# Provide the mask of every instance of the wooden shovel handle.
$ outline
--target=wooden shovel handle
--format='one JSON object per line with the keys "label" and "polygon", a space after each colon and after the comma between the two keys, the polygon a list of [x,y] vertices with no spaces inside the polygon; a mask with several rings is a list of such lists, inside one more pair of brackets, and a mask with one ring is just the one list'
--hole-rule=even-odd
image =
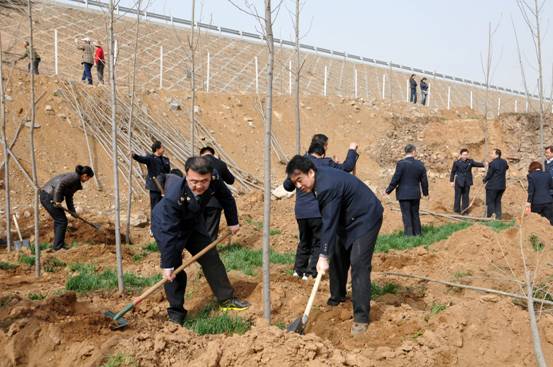
{"label": "wooden shovel handle", "polygon": [[16,227],[19,238],[19,240],[22,242],[23,241],[19,225],[18,224],[17,218],[15,214],[14,213],[13,218],[14,222]]}
{"label": "wooden shovel handle", "polygon": [[309,315],[311,310],[318,290],[322,277],[325,274],[322,272],[318,272],[316,279],[309,298],[308,301],[303,317],[305,320]]}
{"label": "wooden shovel handle", "polygon": [[[222,237],[217,239],[186,261],[180,266],[174,270],[172,274],[177,274],[185,269],[186,267],[195,262],[202,256],[209,251],[214,248],[215,248],[218,243],[222,242],[231,235],[230,231]],[[137,305],[153,293],[167,282],[167,279],[164,278],[156,283],[133,301],[133,305]]]}

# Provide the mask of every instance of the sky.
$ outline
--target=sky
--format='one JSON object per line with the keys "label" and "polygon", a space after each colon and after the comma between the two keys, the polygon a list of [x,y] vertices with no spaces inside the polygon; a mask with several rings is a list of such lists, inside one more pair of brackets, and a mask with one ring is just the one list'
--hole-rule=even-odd
{"label": "sky", "polygon": [[[515,0],[389,0],[385,1],[363,0],[302,0],[301,33],[303,43],[420,68],[478,81],[485,80],[481,60],[486,57],[488,45],[488,29],[490,21],[495,32],[493,38],[493,63],[492,84],[523,91],[523,87],[512,22],[516,25],[528,86],[531,92],[537,92],[537,61],[532,39]],[[202,22],[253,32],[259,31],[256,19],[239,11],[227,0],[196,0],[196,18],[200,17]],[[551,90],[553,73],[553,0],[546,0],[542,13],[542,49],[544,84],[547,98]],[[191,19],[191,0],[150,0],[149,11]],[[292,40],[294,36],[291,14],[295,6],[295,0],[284,0],[274,26],[275,37]],[[134,6],[134,0],[121,0],[121,5]],[[249,0],[262,10],[263,0]],[[245,0],[234,0],[238,5],[243,5]]]}

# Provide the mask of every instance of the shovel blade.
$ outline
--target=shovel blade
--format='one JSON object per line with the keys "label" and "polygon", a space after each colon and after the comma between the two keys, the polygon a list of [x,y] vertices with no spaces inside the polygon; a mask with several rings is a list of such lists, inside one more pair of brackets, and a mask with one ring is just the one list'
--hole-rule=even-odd
{"label": "shovel blade", "polygon": [[287,328],[287,332],[297,333],[301,335],[304,331],[305,325],[303,322],[302,317],[299,317],[291,323]]}
{"label": "shovel blade", "polygon": [[15,241],[14,243],[16,251],[18,251],[22,249],[24,247],[31,248],[31,245],[30,240],[26,239],[26,240],[19,241]]}
{"label": "shovel blade", "polygon": [[121,317],[117,319],[115,318],[116,314],[110,311],[108,311],[104,313],[104,317],[105,316],[111,319],[112,321],[110,326],[111,330],[115,330],[124,328],[128,325],[128,321],[125,319]]}

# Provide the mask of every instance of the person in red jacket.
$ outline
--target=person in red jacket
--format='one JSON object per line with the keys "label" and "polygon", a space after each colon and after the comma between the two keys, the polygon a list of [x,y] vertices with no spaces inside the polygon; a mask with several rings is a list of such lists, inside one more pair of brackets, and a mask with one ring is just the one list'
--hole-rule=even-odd
{"label": "person in red jacket", "polygon": [[95,53],[94,62],[96,66],[97,70],[97,74],[98,80],[100,83],[104,84],[104,80],[103,76],[104,74],[105,60],[104,51],[100,42],[96,40],[95,45]]}

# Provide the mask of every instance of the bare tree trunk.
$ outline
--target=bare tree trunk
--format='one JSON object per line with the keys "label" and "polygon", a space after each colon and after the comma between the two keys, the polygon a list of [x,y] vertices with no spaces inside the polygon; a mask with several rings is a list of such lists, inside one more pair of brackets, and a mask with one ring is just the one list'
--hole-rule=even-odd
{"label": "bare tree trunk", "polygon": [[38,182],[36,162],[34,140],[35,119],[36,115],[35,94],[34,61],[35,51],[34,53],[33,34],[32,5],[31,0],[28,0],[29,37],[30,54],[29,57],[31,63],[30,72],[30,97],[31,119],[29,138],[30,140],[30,150],[32,170],[32,176],[34,184],[34,197],[33,199],[34,215],[35,259],[35,273],[38,278],[41,274],[40,254],[39,219]]}
{"label": "bare tree trunk", "polygon": [[196,46],[194,42],[195,30],[195,0],[192,0],[192,24],[190,40],[189,44],[190,48],[191,56],[191,88],[192,92],[191,105],[190,117],[191,123],[191,156],[195,156],[195,112],[196,94],[196,90],[195,59],[195,48]]}
{"label": "bare tree trunk", "polygon": [[524,69],[524,65],[521,54],[517,31],[513,20],[511,18],[517,49],[517,51],[522,79],[525,92],[526,101],[529,103],[529,89],[528,89],[526,77]]}
{"label": "bare tree trunk", "polygon": [[533,343],[534,351],[538,367],[547,367],[547,365],[543,353],[541,345],[541,338],[540,336],[536,318],[534,306],[533,289],[532,280],[532,276],[530,272],[526,271],[526,276],[527,294],[528,300],[527,305],[530,323],[530,326]]}
{"label": "bare tree trunk", "polygon": [[114,7],[113,0],[110,0],[109,5],[109,41],[110,53],[111,71],[110,75],[111,95],[111,112],[112,134],[112,154],[113,162],[114,190],[113,196],[114,198],[114,210],[115,240],[116,254],[117,270],[118,288],[119,294],[124,291],[121,244],[120,227],[120,207],[119,184],[119,172],[118,161],[117,138],[116,111],[116,102],[115,53],[114,48],[115,44],[114,37]]}
{"label": "bare tree trunk", "polygon": [[536,25],[536,34],[535,38],[536,50],[538,66],[538,77],[539,100],[540,128],[539,132],[540,146],[540,150],[542,159],[546,158],[545,157],[544,146],[544,133],[543,129],[544,121],[544,96],[543,69],[541,43],[540,14],[541,8],[538,3],[538,0],[534,0],[534,4],[535,8],[534,13]]}
{"label": "bare tree trunk", "polygon": [[263,311],[264,317],[269,323],[271,319],[270,279],[270,220],[271,198],[271,150],[272,120],[272,99],[273,79],[274,57],[274,45],[272,25],[272,15],[271,0],[265,0],[265,35],[268,48],[267,81],[265,120],[264,153],[264,201],[263,238],[263,247],[262,251],[263,267]]}
{"label": "bare tree trunk", "polygon": [[132,171],[133,160],[131,156],[132,154],[132,139],[133,117],[133,113],[135,97],[136,70],[137,52],[138,44],[141,7],[141,0],[138,0],[137,7],[137,14],[133,60],[132,69],[131,92],[131,96],[130,107],[127,131],[128,148],[129,158],[128,179],[127,212],[125,236],[127,245],[131,243],[131,235],[130,237],[131,228],[130,224],[132,204],[132,193],[133,195],[132,180],[133,176]]}
{"label": "bare tree trunk", "polygon": [[295,30],[295,39],[296,43],[295,48],[296,57],[295,80],[295,112],[296,134],[296,154],[301,154],[301,117],[300,94],[300,77],[301,59],[299,41],[300,43],[300,26],[299,28],[300,20],[300,0],[296,0],[296,7]]}
{"label": "bare tree trunk", "polygon": [[2,45],[1,32],[0,35],[0,120],[2,124],[2,136],[3,154],[5,162],[4,169],[4,180],[5,202],[6,233],[7,252],[11,251],[11,207],[10,188],[9,165],[9,160],[8,145],[6,131],[5,97],[3,81],[3,72]]}
{"label": "bare tree trunk", "polygon": [[489,99],[490,79],[492,63],[492,39],[493,35],[491,21],[488,28],[488,45],[486,62],[486,66],[484,71],[485,75],[486,90],[485,95],[484,118],[484,157],[488,157],[489,143],[489,127],[488,125]]}

